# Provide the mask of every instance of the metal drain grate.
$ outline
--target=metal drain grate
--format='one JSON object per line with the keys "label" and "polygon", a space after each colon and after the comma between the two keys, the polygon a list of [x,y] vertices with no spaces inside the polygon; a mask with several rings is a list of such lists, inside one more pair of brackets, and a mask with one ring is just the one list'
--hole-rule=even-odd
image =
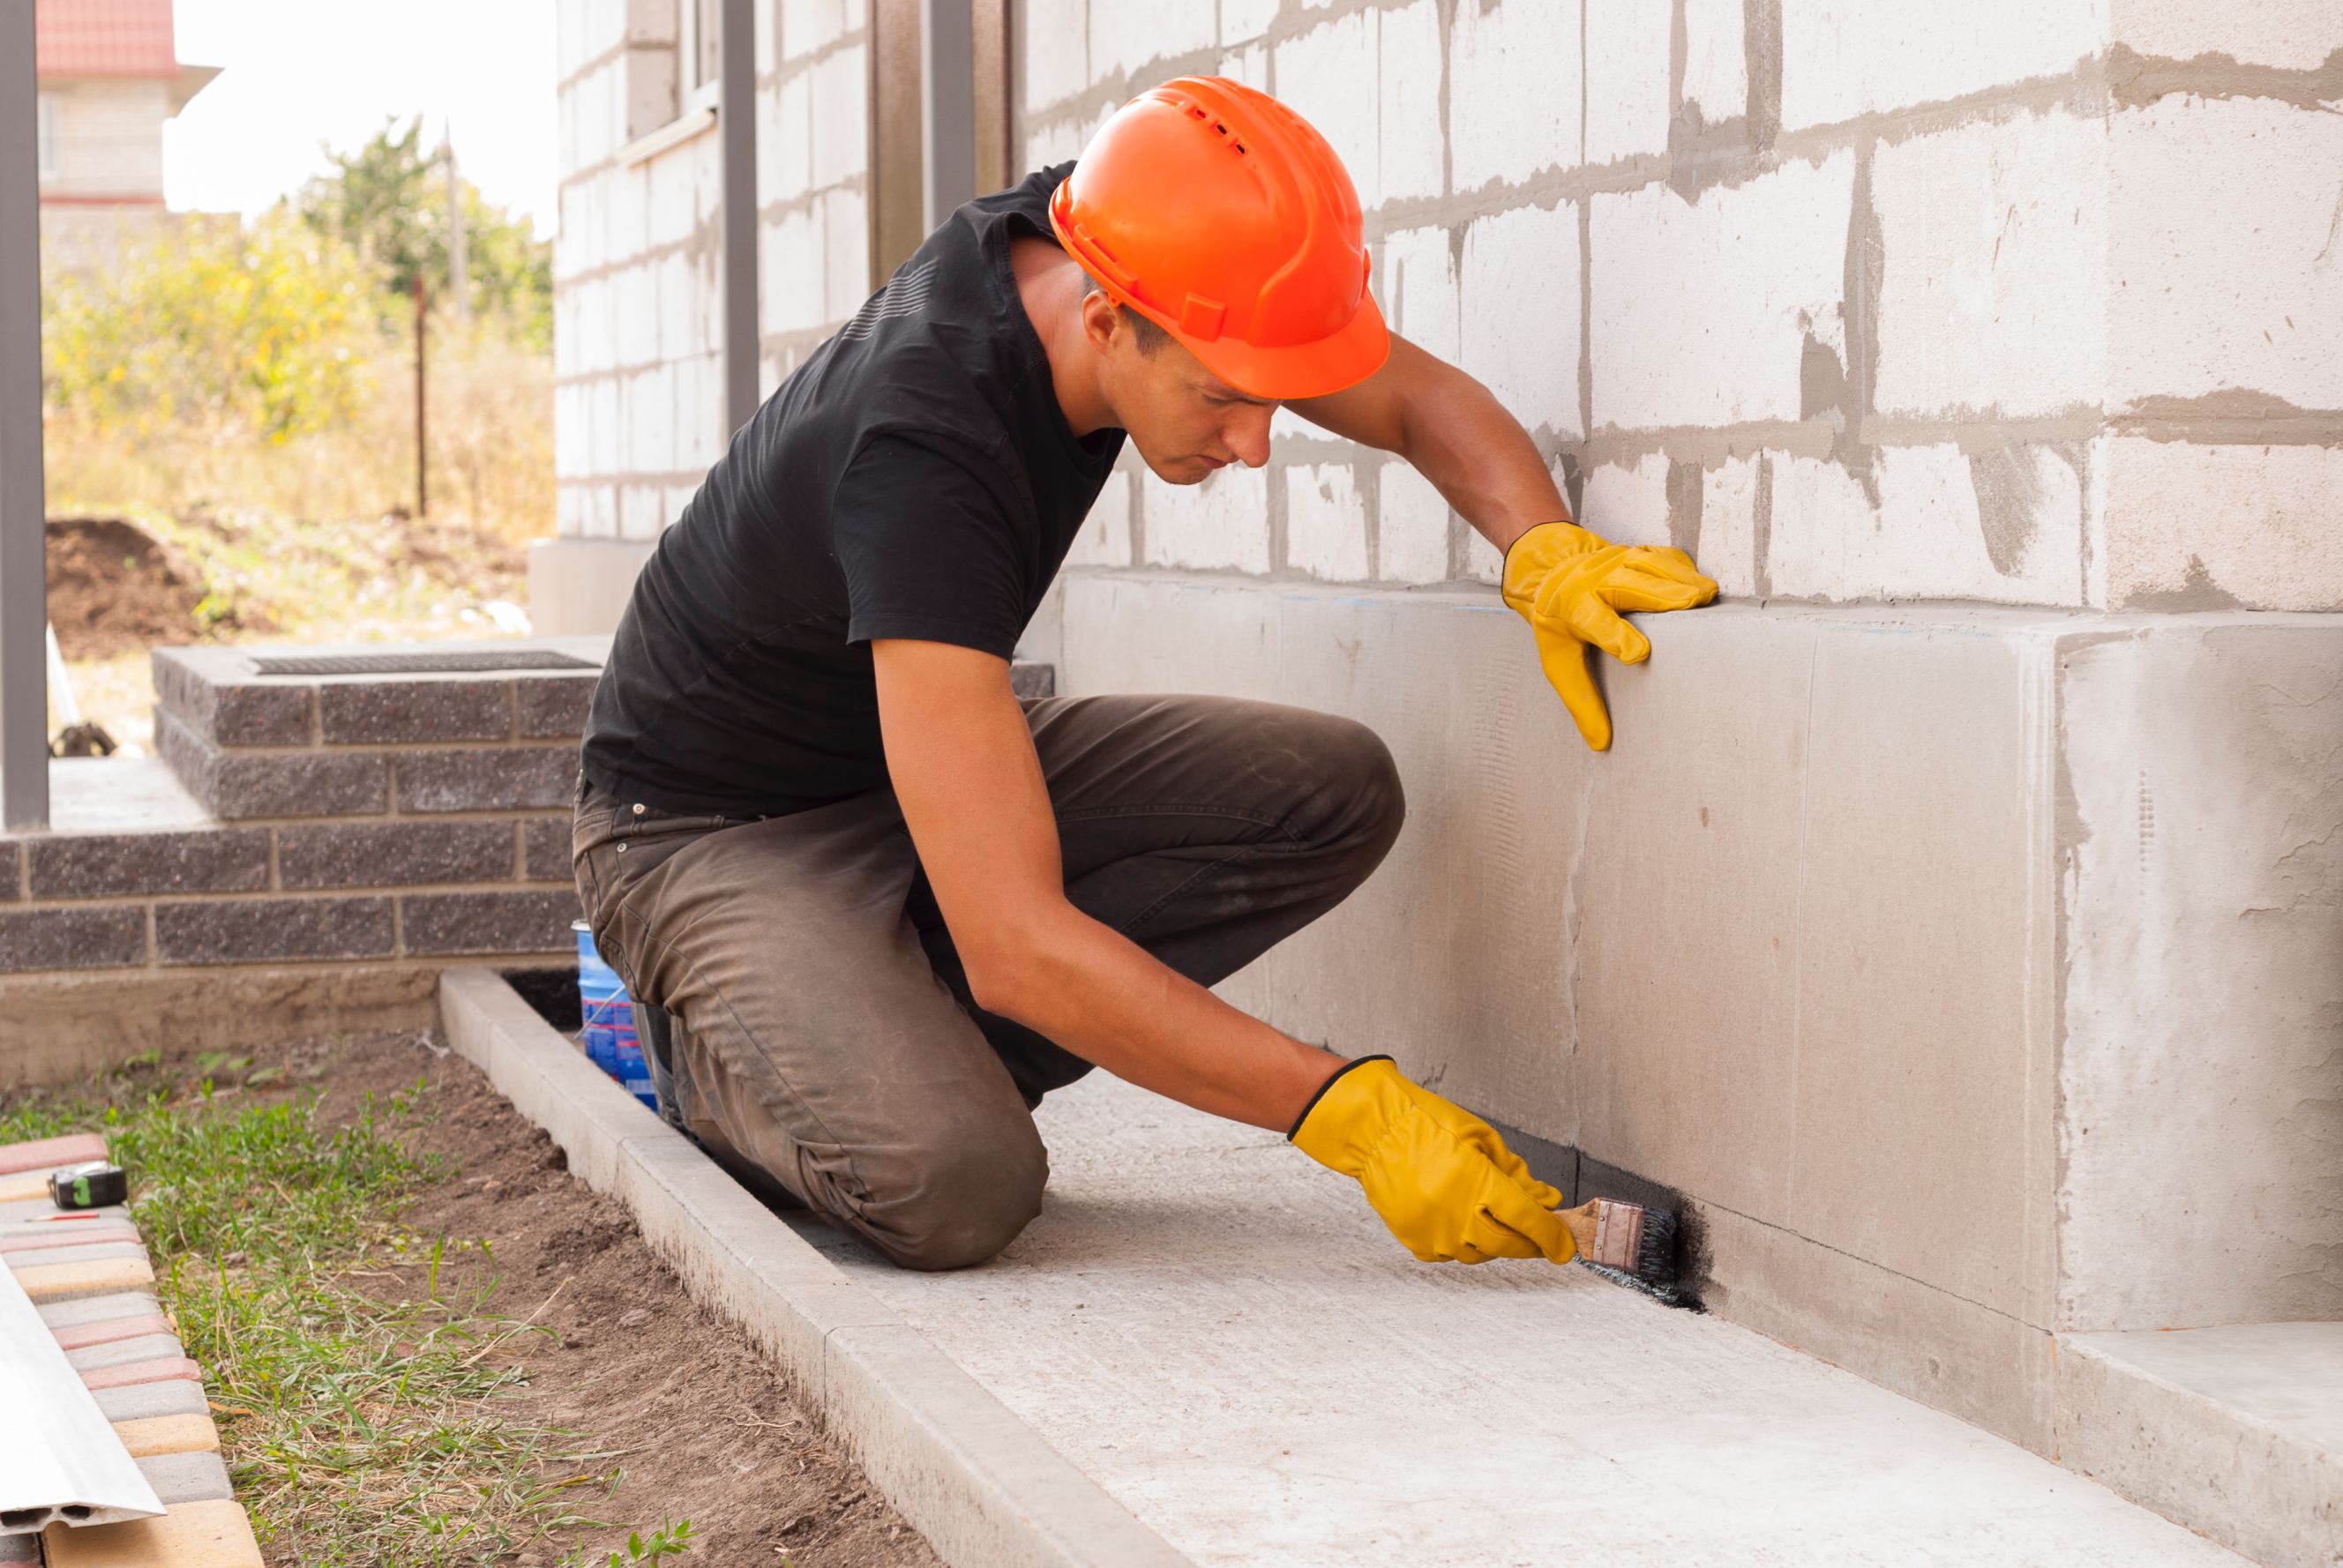
{"label": "metal drain grate", "polygon": [[256,673],[260,677],[386,675],[592,669],[600,668],[594,661],[550,650],[485,651],[433,653],[404,653],[255,658]]}

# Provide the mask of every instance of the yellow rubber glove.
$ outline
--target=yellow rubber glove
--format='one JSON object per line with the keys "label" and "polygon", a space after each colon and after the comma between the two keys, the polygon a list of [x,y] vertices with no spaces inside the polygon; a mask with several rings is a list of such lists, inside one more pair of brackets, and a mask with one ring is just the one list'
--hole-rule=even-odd
{"label": "yellow rubber glove", "polygon": [[1645,635],[1620,617],[1622,611],[1664,611],[1692,608],[1713,600],[1717,588],[1682,549],[1616,546],[1570,522],[1555,521],[1536,525],[1515,539],[1505,552],[1501,575],[1503,597],[1533,628],[1543,668],[1592,750],[1606,750],[1613,734],[1606,709],[1586,663],[1585,649],[1590,644],[1631,665],[1645,659],[1651,649]]}
{"label": "yellow rubber glove", "polygon": [[1557,1189],[1535,1180],[1487,1122],[1402,1076],[1387,1055],[1355,1060],[1324,1084],[1289,1134],[1289,1140],[1319,1162],[1359,1181],[1369,1201],[1396,1238],[1421,1261],[1477,1263],[1493,1257],[1546,1258],[1559,1265],[1576,1255],[1572,1234],[1554,1211],[1563,1197]]}

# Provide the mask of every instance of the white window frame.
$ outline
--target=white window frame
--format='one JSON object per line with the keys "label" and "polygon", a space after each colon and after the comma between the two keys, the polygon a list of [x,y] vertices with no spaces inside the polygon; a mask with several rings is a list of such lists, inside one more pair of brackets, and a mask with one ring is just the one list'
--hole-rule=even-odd
{"label": "white window frame", "polygon": [[678,75],[679,116],[700,106],[702,100],[713,104],[720,70],[720,61],[713,57],[718,43],[709,34],[718,25],[717,8],[721,0],[677,0]]}
{"label": "white window frame", "polygon": [[55,94],[36,93],[36,145],[37,179],[47,180],[57,178],[60,169],[56,132],[57,103]]}

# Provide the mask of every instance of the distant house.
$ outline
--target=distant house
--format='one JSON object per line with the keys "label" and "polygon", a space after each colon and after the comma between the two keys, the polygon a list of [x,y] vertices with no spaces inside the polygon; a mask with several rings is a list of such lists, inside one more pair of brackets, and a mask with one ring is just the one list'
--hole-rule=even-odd
{"label": "distant house", "polygon": [[185,65],[176,57],[172,0],[40,0],[36,7],[37,158],[43,237],[51,253],[71,258],[112,241],[125,226],[149,222],[163,210],[162,126],[216,75],[219,67]]}

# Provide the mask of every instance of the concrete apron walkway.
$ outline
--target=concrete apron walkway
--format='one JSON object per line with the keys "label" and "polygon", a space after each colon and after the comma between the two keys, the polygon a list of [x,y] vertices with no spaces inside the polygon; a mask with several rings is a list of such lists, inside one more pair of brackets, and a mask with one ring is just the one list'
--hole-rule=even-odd
{"label": "concrete apron walkway", "polygon": [[1732,1324],[1661,1306],[1580,1268],[1503,1261],[1469,1269],[1416,1264],[1384,1231],[1354,1188],[1283,1143],[1096,1075],[1047,1101],[1038,1117],[1053,1161],[1044,1212],[999,1261],[975,1271],[929,1276],[896,1270],[847,1234],[804,1217],[791,1226],[904,1318],[1144,1523],[1198,1563],[1312,1565],[1685,1564],[2237,1564],[2246,1561],[2019,1447]]}

